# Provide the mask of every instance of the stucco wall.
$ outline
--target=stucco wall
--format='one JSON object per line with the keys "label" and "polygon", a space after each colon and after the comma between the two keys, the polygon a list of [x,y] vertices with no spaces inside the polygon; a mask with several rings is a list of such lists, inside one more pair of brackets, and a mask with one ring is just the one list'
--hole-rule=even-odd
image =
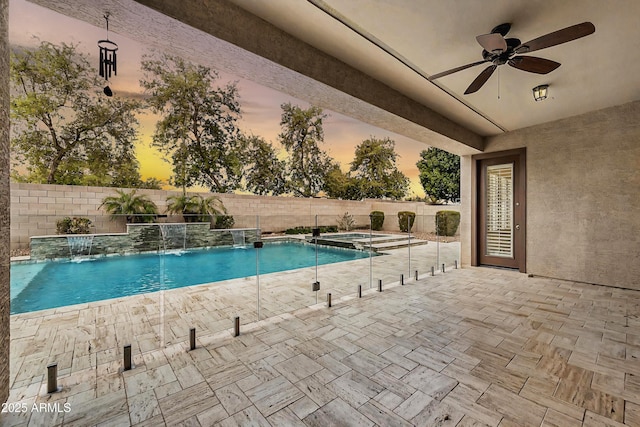
{"label": "stucco wall", "polygon": [[[414,231],[434,231],[434,214],[439,210],[458,210],[458,205],[434,206],[416,202],[390,202],[375,200],[353,201],[226,194],[215,194],[221,199],[229,214],[234,216],[235,227],[246,228],[256,227],[256,216],[260,216],[260,228],[265,232],[279,232],[295,226],[313,226],[317,214],[319,225],[336,225],[338,218],[347,212],[354,216],[357,225],[367,227],[369,223],[368,215],[373,209],[385,212],[384,229],[388,231],[399,231],[397,212],[405,210],[412,211],[417,214]],[[30,236],[56,234],[56,221],[66,216],[81,216],[90,218],[95,227],[92,233],[125,232],[124,221],[111,221],[100,205],[104,197],[115,195],[114,188],[15,183],[11,183],[11,249],[28,248]],[[181,192],[154,190],[139,190],[157,204],[161,213],[165,212],[167,197]],[[181,221],[180,217],[161,219],[170,222]],[[201,193],[205,197],[211,194]]]}
{"label": "stucco wall", "polygon": [[9,392],[9,373],[10,297],[9,264],[9,241],[6,237],[9,233],[10,226],[9,179],[9,59],[8,32],[8,0],[0,0],[0,402],[6,402]]}
{"label": "stucco wall", "polygon": [[613,286],[640,289],[640,148],[640,101],[512,132],[488,139],[486,152],[523,147],[527,148],[527,271],[532,274]]}

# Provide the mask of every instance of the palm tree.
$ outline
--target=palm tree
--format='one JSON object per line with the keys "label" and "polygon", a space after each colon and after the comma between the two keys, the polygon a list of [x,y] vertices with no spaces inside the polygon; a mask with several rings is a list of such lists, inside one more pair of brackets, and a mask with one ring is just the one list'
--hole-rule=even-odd
{"label": "palm tree", "polygon": [[152,222],[156,217],[158,213],[158,209],[154,202],[149,199],[147,195],[137,195],[135,189],[128,193],[117,189],[118,196],[109,196],[104,198],[100,207],[104,207],[107,212],[111,214],[113,220],[120,216],[125,215],[127,223]]}
{"label": "palm tree", "polygon": [[170,196],[166,199],[167,201],[167,213],[172,214],[182,214],[185,222],[193,222],[194,218],[190,215],[196,211],[197,211],[198,205],[195,199],[195,196],[184,194],[178,195]]}
{"label": "palm tree", "polygon": [[205,222],[214,216],[226,213],[226,209],[220,199],[215,196],[204,198],[199,195],[189,195],[184,194],[180,195],[167,197],[167,212],[173,214],[182,214],[185,222]]}

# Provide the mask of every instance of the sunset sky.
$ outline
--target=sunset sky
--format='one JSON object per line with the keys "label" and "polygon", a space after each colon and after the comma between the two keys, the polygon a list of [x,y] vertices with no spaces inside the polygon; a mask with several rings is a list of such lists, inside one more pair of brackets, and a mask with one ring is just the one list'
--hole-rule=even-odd
{"label": "sunset sky", "polygon": [[[81,51],[89,54],[97,70],[98,56],[97,40],[106,38],[106,29],[92,26],[88,24],[51,11],[23,0],[10,0],[9,21],[9,39],[12,44],[23,46],[36,46],[40,40],[58,44],[62,42],[78,44]],[[416,165],[421,151],[428,147],[424,144],[325,109],[329,116],[324,122],[325,140],[321,147],[340,163],[343,171],[347,171],[353,158],[355,147],[364,140],[371,137],[381,138],[388,137],[395,141],[399,168],[411,181],[409,196],[425,196],[420,184]],[[219,84],[236,81],[239,90],[242,115],[239,126],[243,132],[261,136],[278,148],[277,136],[280,131],[281,105],[287,101],[306,109],[308,103],[252,82],[227,74],[220,73]],[[118,44],[118,75],[112,78],[110,85],[116,97],[142,93],[139,83],[141,73],[139,68],[141,56],[148,51],[146,47],[119,34],[109,32],[109,39]],[[150,113],[139,116],[140,125],[139,137],[136,147],[142,178],[154,177],[167,181],[171,171],[170,165],[162,159],[162,154],[149,146],[157,118]]]}

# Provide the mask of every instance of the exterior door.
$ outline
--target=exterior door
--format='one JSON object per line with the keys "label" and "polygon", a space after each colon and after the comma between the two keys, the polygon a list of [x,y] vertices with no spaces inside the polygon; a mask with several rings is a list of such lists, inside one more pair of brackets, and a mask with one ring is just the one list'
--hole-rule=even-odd
{"label": "exterior door", "polygon": [[477,257],[479,265],[487,265],[518,269],[522,272],[526,271],[525,264],[525,233],[526,229],[525,214],[525,195],[524,152],[520,153],[480,159],[477,164],[478,200],[476,206],[478,213],[478,220]]}

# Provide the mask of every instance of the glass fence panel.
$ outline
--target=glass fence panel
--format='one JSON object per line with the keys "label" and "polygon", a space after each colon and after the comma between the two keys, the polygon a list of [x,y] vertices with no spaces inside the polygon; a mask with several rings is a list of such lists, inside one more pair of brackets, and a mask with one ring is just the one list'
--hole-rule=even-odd
{"label": "glass fence panel", "polygon": [[332,294],[332,304],[339,304],[342,298],[357,298],[359,285],[364,293],[376,293],[380,279],[384,288],[415,281],[415,270],[423,278],[441,270],[443,264],[450,270],[460,259],[459,227],[447,229],[438,215],[417,215],[409,228],[401,229],[397,217],[388,216],[380,227],[368,214],[325,213],[294,215],[277,212],[263,215],[221,215],[209,217],[198,215],[86,215],[81,218],[62,214],[12,215],[11,303],[12,329],[45,321],[57,326],[25,339],[25,347],[53,349],[40,359],[43,374],[47,363],[58,362],[61,372],[110,364],[117,368],[123,364],[125,346],[130,345],[134,363],[141,363],[147,352],[175,345],[189,345],[192,327],[196,330],[198,345],[203,345],[221,334],[234,334],[236,316],[241,328],[253,322],[314,305],[326,304],[328,292]]}
{"label": "glass fence panel", "polygon": [[460,229],[459,225],[460,221],[460,217],[459,212],[450,211],[443,209],[434,219],[437,254],[436,269],[442,270],[443,266],[447,269],[455,268],[460,266]]}
{"label": "glass fence panel", "polygon": [[259,250],[260,262],[259,278],[260,290],[260,319],[265,319],[312,305],[316,303],[316,294],[313,290],[313,285],[317,280],[316,259],[323,260],[320,252],[316,258],[316,246],[312,240],[313,236],[313,231],[316,227],[315,216],[309,215],[260,215],[260,220],[262,235],[263,248]]}
{"label": "glass fence panel", "polygon": [[347,212],[339,212],[333,215],[329,214],[318,214],[321,234],[318,239],[320,246],[325,248],[329,256],[336,262],[327,263],[319,268],[319,278],[321,289],[321,295],[320,302],[326,304],[329,292],[331,295],[332,305],[339,303],[342,298],[353,298],[357,296],[358,286],[362,286],[362,289],[368,289],[368,283],[370,256],[368,247],[370,226],[368,215],[358,214]]}
{"label": "glass fence panel", "polygon": [[[45,365],[57,363],[60,374],[101,366],[112,366],[114,370],[122,367],[125,345],[130,347],[134,363],[140,363],[143,353],[156,349],[160,346],[163,327],[161,312],[162,283],[160,249],[163,245],[159,229],[143,231],[134,217],[99,215],[68,216],[54,213],[48,214],[22,213],[11,218],[13,226],[11,258],[11,327],[18,331],[24,323],[38,328],[39,333],[30,335],[19,343],[30,348],[47,350],[42,356],[36,351],[32,356],[37,361],[29,365],[31,372],[45,373]],[[19,348],[11,357],[25,357]]]}
{"label": "glass fence panel", "polygon": [[[164,263],[165,278],[174,275],[172,279],[188,287],[167,290],[161,297],[162,301],[164,326],[164,345],[179,343],[191,343],[191,330],[195,329],[196,343],[206,343],[223,333],[236,334],[236,324],[239,330],[258,319],[258,294],[256,286],[256,258],[253,243],[260,240],[260,232],[255,216],[225,215],[210,216],[196,215],[183,217],[188,222],[159,224],[161,228],[166,228],[164,238],[171,249],[165,250]],[[174,246],[180,239],[172,237],[172,232],[179,234],[180,230],[185,230],[184,245],[182,249]]]}

